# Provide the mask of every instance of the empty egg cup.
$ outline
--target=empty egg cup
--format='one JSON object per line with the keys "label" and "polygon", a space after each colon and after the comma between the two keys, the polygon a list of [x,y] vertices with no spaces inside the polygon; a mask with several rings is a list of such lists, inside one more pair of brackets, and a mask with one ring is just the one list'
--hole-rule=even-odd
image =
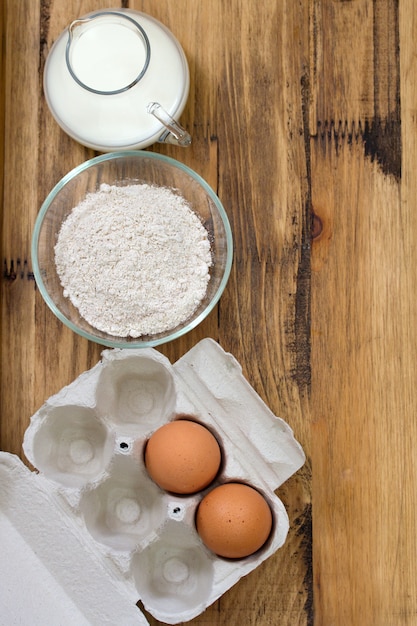
{"label": "empty egg cup", "polygon": [[91,535],[98,541],[116,550],[133,550],[157,528],[164,522],[164,510],[163,501],[160,497],[159,490],[147,477],[136,461],[130,456],[119,456],[114,459],[107,478],[96,487],[85,491],[80,500],[79,510]]}
{"label": "empty egg cup", "polygon": [[40,427],[34,435],[33,444],[33,456],[37,468],[47,477],[67,487],[80,488],[93,481],[103,473],[113,457],[114,439],[112,432],[108,430],[105,424],[99,420],[94,410],[88,407],[69,404],[52,408],[44,418]]}
{"label": "empty egg cup", "polygon": [[141,597],[144,604],[151,613],[166,617],[170,615],[188,614],[200,605],[208,606],[214,578],[214,568],[213,559],[202,546],[189,523],[169,520],[161,530],[159,537],[146,546],[144,550],[136,552],[133,556],[131,564],[131,570],[137,587],[141,592]]}
{"label": "empty egg cup", "polygon": [[114,360],[103,370],[97,383],[96,398],[97,412],[112,421],[116,428],[127,435],[135,437],[142,437],[165,423],[172,415],[175,409],[176,399],[175,387],[172,373],[166,365],[156,359],[138,357],[131,359]]}

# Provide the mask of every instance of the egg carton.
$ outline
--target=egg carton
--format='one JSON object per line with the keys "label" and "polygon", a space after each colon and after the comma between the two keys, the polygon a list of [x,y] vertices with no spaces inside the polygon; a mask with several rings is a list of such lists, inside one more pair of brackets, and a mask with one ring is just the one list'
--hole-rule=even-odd
{"label": "egg carton", "polygon": [[[4,583],[0,591],[0,604],[7,624],[27,623],[13,618],[22,613],[30,616],[31,625],[57,624],[132,625],[149,623],[136,605],[140,600],[147,611],[157,619],[170,625],[191,620],[284,544],[289,528],[288,514],[274,491],[304,464],[305,456],[289,425],[273,414],[244,378],[239,363],[211,339],[204,339],[174,364],[154,349],[121,349],[105,350],[99,363],[51,398],[33,415],[23,441],[24,454],[38,472],[31,472],[16,456],[0,452],[0,530]],[[179,496],[163,491],[148,476],[144,462],[144,447],[151,434],[160,426],[185,414],[211,429],[222,449],[222,466],[214,482],[198,494]],[[266,544],[252,556],[237,560],[218,557],[204,546],[195,528],[195,512],[200,501],[214,486],[231,481],[245,482],[260,491],[269,503],[273,516],[273,528]]]}

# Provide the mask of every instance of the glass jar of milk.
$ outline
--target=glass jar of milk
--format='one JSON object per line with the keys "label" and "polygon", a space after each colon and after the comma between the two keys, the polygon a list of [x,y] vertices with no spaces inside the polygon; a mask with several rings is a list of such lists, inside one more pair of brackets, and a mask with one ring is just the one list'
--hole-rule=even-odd
{"label": "glass jar of milk", "polygon": [[64,31],[53,45],[46,61],[44,75],[44,89],[46,100],[53,116],[64,131],[81,144],[102,152],[144,148],[156,142],[167,142],[185,146],[191,144],[191,136],[181,127],[178,120],[185,106],[189,91],[189,69],[183,49],[170,31],[161,23],[149,15],[128,9],[93,12],[76,20]]}

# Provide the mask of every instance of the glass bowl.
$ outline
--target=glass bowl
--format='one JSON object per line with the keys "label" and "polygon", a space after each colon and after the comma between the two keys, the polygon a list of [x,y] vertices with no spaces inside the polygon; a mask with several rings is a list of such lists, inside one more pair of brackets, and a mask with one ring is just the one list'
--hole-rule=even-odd
{"label": "glass bowl", "polygon": [[[83,163],[64,176],[51,191],[43,203],[36,220],[33,234],[31,251],[34,276],[40,292],[48,306],[63,323],[76,333],[87,339],[109,347],[126,348],[151,347],[173,340],[185,334],[202,322],[214,308],[226,286],[231,270],[233,251],[232,235],[227,215],[218,197],[207,183],[195,172],[181,163],[169,157],[148,151],[127,151],[101,155]],[[206,228],[211,247],[212,264],[206,294],[190,318],[176,327],[154,335],[143,335],[139,338],[116,336],[96,329],[81,316],[78,310],[65,295],[55,264],[55,247],[62,223],[76,206],[91,192],[96,192],[103,183],[119,186],[144,183],[174,189],[184,198]]]}

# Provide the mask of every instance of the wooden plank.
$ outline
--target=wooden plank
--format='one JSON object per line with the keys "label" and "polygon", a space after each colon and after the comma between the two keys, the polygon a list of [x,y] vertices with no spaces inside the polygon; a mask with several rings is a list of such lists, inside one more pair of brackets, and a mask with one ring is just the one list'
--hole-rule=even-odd
{"label": "wooden plank", "polygon": [[399,96],[399,74],[398,57],[399,39],[398,16],[398,0],[356,0],[352,2],[344,0],[311,0],[310,5],[310,129],[312,134],[329,131],[358,133],[365,130],[368,122],[372,120],[377,123],[391,119],[392,113],[398,110]]}
{"label": "wooden plank", "polygon": [[[39,2],[22,2],[11,9],[10,4],[4,9],[6,18],[3,35],[4,51],[4,179],[2,223],[2,283],[1,382],[2,386],[1,397],[0,448],[20,454],[23,428],[34,407],[34,338],[35,334],[34,319],[35,288],[29,269],[29,244],[37,206],[38,148],[38,133],[37,120],[40,88],[38,73],[39,17]],[[27,31],[22,36],[22,25],[26,23]]]}
{"label": "wooden plank", "polygon": [[[388,626],[415,623],[417,608],[415,592],[416,566],[412,555],[416,551],[415,484],[416,461],[412,446],[416,429],[415,357],[417,338],[417,314],[413,289],[416,279],[416,247],[417,239],[415,177],[413,170],[416,160],[415,125],[415,4],[404,1],[400,15],[398,2],[322,3],[332,15],[323,32],[338,36],[333,49],[323,52],[320,96],[316,100],[317,136],[311,143],[312,200],[317,226],[312,255],[312,380],[311,395],[312,427],[314,548],[313,553],[315,622],[320,625],[373,624]],[[338,127],[326,128],[320,120],[353,119],[364,132],[339,132]],[[374,91],[366,99],[359,99],[357,67],[364,85],[365,78]],[[343,57],[346,62],[345,83],[336,80],[334,69]],[[372,52],[364,34],[364,23],[373,24]],[[402,41],[400,62],[397,43]],[[401,112],[399,95],[401,77]],[[332,57],[337,46],[337,59]]]}
{"label": "wooden plank", "polygon": [[[3,2],[0,12],[0,200],[1,214],[3,214],[4,204],[3,200],[4,180],[4,155],[5,133],[5,76],[6,72],[5,63],[5,37],[7,16],[6,13],[6,4]],[[0,242],[2,237],[2,220],[0,220]],[[0,303],[0,325],[1,321],[2,308]],[[1,378],[1,359],[0,361],[0,380]]]}

